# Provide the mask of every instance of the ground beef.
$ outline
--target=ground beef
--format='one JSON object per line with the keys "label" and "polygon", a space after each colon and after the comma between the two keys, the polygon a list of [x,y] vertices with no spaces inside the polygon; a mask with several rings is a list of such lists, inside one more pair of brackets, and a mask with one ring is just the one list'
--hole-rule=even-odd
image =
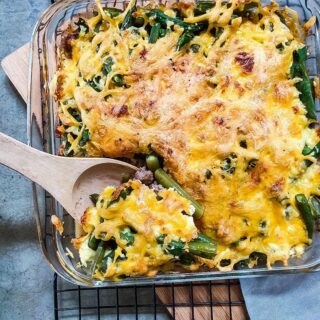
{"label": "ground beef", "polygon": [[126,160],[122,159],[119,160],[122,160],[127,161],[133,165],[139,168],[140,167],[146,166],[145,165],[145,159],[144,159],[137,157],[135,158],[131,158]]}
{"label": "ground beef", "polygon": [[140,180],[143,184],[148,185],[152,184],[154,177],[152,171],[146,169],[146,167],[140,167],[136,172],[134,176],[134,179]]}
{"label": "ground beef", "polygon": [[157,193],[165,189],[164,188],[164,187],[156,182],[155,180],[150,186],[151,189]]}

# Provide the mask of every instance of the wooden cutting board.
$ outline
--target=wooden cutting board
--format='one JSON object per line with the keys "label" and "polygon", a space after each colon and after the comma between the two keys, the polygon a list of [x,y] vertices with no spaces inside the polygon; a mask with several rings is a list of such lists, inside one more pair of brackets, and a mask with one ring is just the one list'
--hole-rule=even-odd
{"label": "wooden cutting board", "polygon": [[[192,286],[189,285],[183,286],[176,285],[174,288],[170,286],[166,287],[157,287],[156,291],[159,299],[165,304],[170,315],[177,320],[186,320],[190,319],[203,320],[211,319],[224,320],[232,319],[239,320],[246,319],[246,310],[244,305],[235,303],[229,304],[229,301],[236,302],[243,301],[240,285],[233,283],[230,287],[222,281],[215,281],[209,286],[208,282],[202,285]],[[3,69],[25,102],[27,101],[28,68],[29,60],[29,44],[26,44],[3,59],[1,63]],[[185,305],[194,303],[194,308]]]}

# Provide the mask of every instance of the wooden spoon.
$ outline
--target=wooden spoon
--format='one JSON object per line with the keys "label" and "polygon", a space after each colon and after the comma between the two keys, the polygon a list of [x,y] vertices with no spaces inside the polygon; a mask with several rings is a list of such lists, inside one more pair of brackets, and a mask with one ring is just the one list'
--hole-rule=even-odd
{"label": "wooden spoon", "polygon": [[79,222],[84,211],[91,204],[89,195],[93,193],[100,193],[106,186],[119,184],[124,174],[133,174],[138,168],[125,162],[120,161],[108,158],[71,158],[55,156],[35,149],[20,142],[0,132],[0,163],[20,173],[41,186],[51,194],[65,209],[75,220]]}

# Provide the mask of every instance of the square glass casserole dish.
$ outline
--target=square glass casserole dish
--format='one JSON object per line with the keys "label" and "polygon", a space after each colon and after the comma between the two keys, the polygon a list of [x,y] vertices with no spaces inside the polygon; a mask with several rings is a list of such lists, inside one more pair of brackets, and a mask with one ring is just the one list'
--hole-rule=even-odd
{"label": "square glass casserole dish", "polygon": [[[153,278],[144,277],[134,278],[127,278],[120,282],[104,281],[104,282],[93,279],[75,266],[79,260],[77,251],[73,249],[70,241],[75,235],[77,228],[72,218],[62,208],[52,196],[33,183],[33,194],[34,208],[40,244],[44,255],[52,268],[63,278],[77,285],[92,286],[118,286],[147,284],[161,282],[181,282],[236,278],[288,273],[308,272],[320,269],[320,232],[315,232],[312,245],[306,251],[302,258],[289,260],[289,265],[275,264],[272,269],[262,268],[228,271],[230,272],[215,271],[205,272],[160,274]],[[30,57],[28,109],[28,143],[34,147],[52,154],[57,154],[60,141],[55,136],[55,130],[57,122],[57,104],[49,93],[49,84],[57,68],[57,59],[56,54],[62,31],[74,15],[83,14],[89,14],[95,9],[94,0],[61,0],[49,7],[40,18],[34,30],[31,47]],[[307,66],[310,76],[316,76],[320,74],[320,53],[319,20],[307,38],[308,54]],[[313,15],[320,17],[320,10],[319,5],[312,1],[296,0],[280,0],[279,3],[282,7],[287,5],[297,11],[301,20],[306,21]],[[61,236],[52,225],[50,221],[53,214],[57,215],[64,223],[64,234]],[[114,6],[123,9],[127,2],[112,0],[102,0],[102,5]],[[317,114],[320,114],[319,101],[316,101]],[[69,250],[73,252],[74,258],[67,254]],[[144,0],[137,2],[144,5]]]}

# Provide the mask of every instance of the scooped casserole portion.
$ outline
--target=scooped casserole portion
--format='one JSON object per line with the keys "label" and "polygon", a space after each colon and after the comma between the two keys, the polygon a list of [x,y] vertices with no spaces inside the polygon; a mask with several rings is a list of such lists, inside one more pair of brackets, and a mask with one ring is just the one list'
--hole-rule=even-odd
{"label": "scooped casserole portion", "polygon": [[190,202],[172,189],[163,189],[156,192],[137,180],[132,180],[118,187],[107,187],[98,197],[92,196],[95,206],[88,208],[82,218],[82,226],[86,235],[72,241],[79,252],[82,265],[88,268],[93,276],[99,279],[110,278],[117,280],[127,276],[154,276],[157,272],[173,270],[175,262],[191,270],[199,267],[195,257],[200,256],[208,258],[213,258],[216,252],[216,243],[211,239],[199,233],[194,223],[192,215],[195,209]]}
{"label": "scooped casserole portion", "polygon": [[[201,266],[210,269],[215,268],[225,271],[262,264],[268,267],[280,260],[286,265],[290,257],[300,257],[312,240],[315,221],[319,215],[320,177],[320,131],[315,112],[315,96],[319,95],[319,79],[309,78],[306,70],[307,50],[305,38],[315,20],[314,16],[302,28],[296,12],[289,8],[282,9],[275,3],[262,7],[259,1],[241,0],[188,3],[181,2],[170,5],[150,3],[141,8],[134,0],[124,9],[105,7],[98,1],[92,17],[77,17],[64,31],[58,52],[59,66],[51,84],[51,92],[59,104],[57,132],[61,137],[60,155],[89,157],[100,156],[127,159],[151,170],[151,180],[139,185],[142,193],[149,193],[144,185],[151,185],[155,181],[189,201],[194,209],[176,212],[178,219],[189,221],[192,213],[196,224],[196,231],[172,229],[166,241],[181,239],[184,244],[193,241],[199,232],[216,243],[216,253],[209,257],[197,256],[189,266],[193,270]],[[140,256],[146,267],[138,270],[129,266],[132,258],[127,258],[128,272],[122,272],[118,261],[138,250],[134,244],[125,249],[125,241],[120,236],[120,229],[113,227],[102,231],[97,217],[105,219],[116,206],[130,207],[130,196],[107,208],[98,202],[97,207],[87,210],[85,217],[84,229],[89,234],[78,248],[82,249],[94,229],[95,239],[115,242],[108,274],[92,269],[96,277],[117,277],[123,275],[153,274],[158,270],[167,271],[168,262],[172,263],[172,253],[156,242],[160,225],[150,225],[152,236],[139,229],[139,215],[135,211],[132,215],[137,222],[134,226],[124,223],[143,243]],[[112,188],[98,198],[108,203]],[[154,156],[158,162],[155,166],[143,160]],[[147,242],[153,254],[145,249]],[[161,206],[161,201],[149,205]],[[164,217],[168,214],[162,206]]]}

